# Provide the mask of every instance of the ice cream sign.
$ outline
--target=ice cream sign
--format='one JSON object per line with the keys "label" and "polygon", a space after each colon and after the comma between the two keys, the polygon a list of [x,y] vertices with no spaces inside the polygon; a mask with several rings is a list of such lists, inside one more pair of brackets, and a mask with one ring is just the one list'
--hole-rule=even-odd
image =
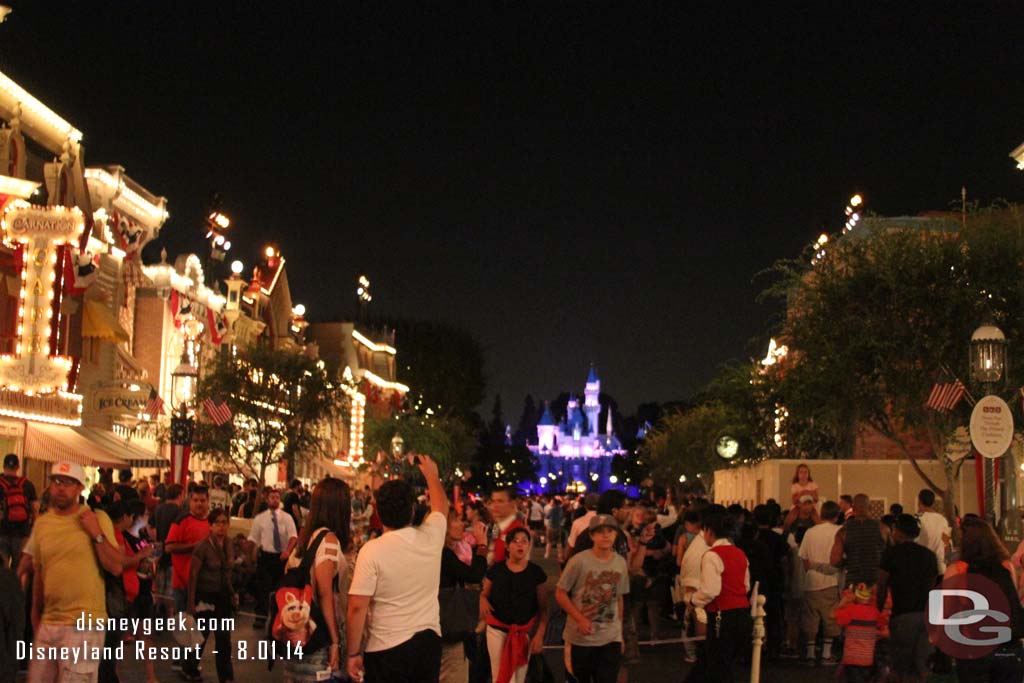
{"label": "ice cream sign", "polygon": [[67,376],[72,364],[71,358],[55,354],[54,318],[60,302],[54,302],[60,291],[58,277],[63,271],[57,267],[59,250],[66,245],[76,243],[84,227],[84,216],[78,208],[36,206],[17,200],[7,205],[0,219],[0,229],[5,245],[15,249],[16,262],[19,255],[21,263],[21,284],[17,317],[14,352],[0,355],[0,387],[29,394],[53,392],[66,389]]}

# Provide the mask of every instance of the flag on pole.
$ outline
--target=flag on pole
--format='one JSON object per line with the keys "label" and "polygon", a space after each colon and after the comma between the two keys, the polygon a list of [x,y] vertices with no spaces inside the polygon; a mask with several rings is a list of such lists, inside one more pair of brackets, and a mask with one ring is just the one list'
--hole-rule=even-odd
{"label": "flag on pole", "polygon": [[940,413],[945,413],[954,409],[962,399],[966,392],[966,388],[958,378],[952,382],[946,383],[938,382],[934,385],[928,399],[925,404],[925,407]]}
{"label": "flag on pole", "polygon": [[194,421],[189,418],[174,417],[171,421],[171,462],[172,482],[187,486],[188,470],[194,427]]}
{"label": "flag on pole", "polygon": [[156,419],[161,415],[164,414],[164,402],[160,397],[154,388],[151,388],[146,405],[145,411],[151,418]]}
{"label": "flag on pole", "polygon": [[211,398],[206,398],[201,402],[207,414],[214,423],[218,427],[230,421],[234,415],[223,399],[216,402]]}

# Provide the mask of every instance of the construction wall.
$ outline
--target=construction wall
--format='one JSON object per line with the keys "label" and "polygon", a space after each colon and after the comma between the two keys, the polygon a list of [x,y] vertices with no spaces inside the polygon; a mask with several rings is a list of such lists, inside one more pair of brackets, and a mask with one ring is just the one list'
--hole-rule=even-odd
{"label": "construction wall", "polygon": [[[750,509],[772,497],[786,509],[791,505],[790,489],[797,465],[804,463],[809,467],[812,478],[818,484],[820,501],[838,500],[839,495],[865,493],[871,498],[873,508],[887,511],[890,504],[900,502],[907,512],[916,512],[916,498],[919,491],[927,486],[907,460],[779,460],[764,460],[758,464],[718,470],[714,474],[714,500],[725,505],[739,503]],[[961,514],[978,511],[973,461],[968,461],[962,467],[957,489],[957,505]],[[945,477],[941,464],[935,460],[917,461],[929,477],[939,485],[945,485]]]}

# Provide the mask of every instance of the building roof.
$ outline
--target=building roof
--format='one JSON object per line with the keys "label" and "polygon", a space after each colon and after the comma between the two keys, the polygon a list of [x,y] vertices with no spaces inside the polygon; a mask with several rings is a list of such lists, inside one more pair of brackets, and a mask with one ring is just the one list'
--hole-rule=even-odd
{"label": "building roof", "polygon": [[596,370],[595,365],[591,364],[586,382],[588,384],[600,382]]}
{"label": "building roof", "polygon": [[555,423],[551,414],[549,405],[545,404],[544,411],[538,423],[538,426],[554,426]]}

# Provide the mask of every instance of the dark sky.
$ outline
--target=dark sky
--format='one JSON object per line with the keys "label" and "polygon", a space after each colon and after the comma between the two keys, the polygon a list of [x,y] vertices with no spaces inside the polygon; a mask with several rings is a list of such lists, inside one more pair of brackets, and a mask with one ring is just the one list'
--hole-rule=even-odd
{"label": "dark sky", "polygon": [[501,392],[512,420],[526,391],[548,399],[561,389],[581,389],[589,361],[598,363],[604,387],[629,411],[640,401],[677,399],[693,393],[727,359],[764,353],[749,340],[765,332],[773,311],[754,301],[761,284],[751,278],[776,258],[793,256],[823,228],[838,230],[847,197],[860,190],[872,211],[892,215],[948,207],[966,184],[970,199],[1024,199],[1024,178],[1006,154],[1024,140],[1024,53],[1018,37],[1024,14],[1014,2],[952,5],[895,2],[865,14],[866,3],[792,3],[758,11],[745,3],[717,3],[713,11],[688,2],[611,12],[593,3],[420,3],[274,3],[9,2],[16,10],[0,28],[0,68],[82,130],[89,164],[118,163],[147,188],[168,198],[171,215],[161,239],[171,253],[203,250],[201,226],[207,193],[218,189],[236,226],[234,255],[250,265],[266,240],[276,240],[288,261],[293,295],[318,320],[351,316],[356,276],[364,271],[374,283],[374,310],[389,315],[449,319],[470,329],[486,346],[489,390]]}

